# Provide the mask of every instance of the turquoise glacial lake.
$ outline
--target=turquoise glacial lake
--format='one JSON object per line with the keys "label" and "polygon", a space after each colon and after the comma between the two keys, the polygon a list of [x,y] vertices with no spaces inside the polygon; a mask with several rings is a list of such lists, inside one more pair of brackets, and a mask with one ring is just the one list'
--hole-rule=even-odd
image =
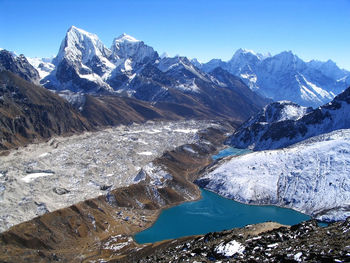
{"label": "turquoise glacial lake", "polygon": [[[205,234],[209,232],[219,231],[263,222],[272,221],[287,225],[293,225],[311,218],[306,215],[289,209],[272,206],[263,206],[247,205],[227,199],[209,191],[201,189],[202,197],[199,201],[187,202],[182,204],[162,211],[159,217],[153,226],[133,236],[138,243],[149,243],[168,239],[172,239],[192,235]],[[237,155],[247,153],[247,150],[243,150],[231,148],[230,150],[225,149],[212,158],[219,158],[230,155]],[[231,154],[227,153],[231,150]]]}
{"label": "turquoise glacial lake", "polygon": [[192,235],[205,234],[209,232],[220,231],[237,227],[242,227],[246,225],[270,221],[278,222],[287,225],[293,225],[311,218],[306,215],[289,209],[272,206],[259,206],[247,205],[224,198],[216,194],[206,190],[202,190],[202,199],[192,202],[188,202],[162,211],[159,217],[153,226],[135,235],[135,240],[139,243],[147,243],[176,238]]}
{"label": "turquoise glacial lake", "polygon": [[230,147],[229,147],[222,150],[217,154],[212,156],[212,159],[215,160],[225,157],[230,156],[236,156],[246,154],[252,152],[251,150],[247,149],[241,149]]}

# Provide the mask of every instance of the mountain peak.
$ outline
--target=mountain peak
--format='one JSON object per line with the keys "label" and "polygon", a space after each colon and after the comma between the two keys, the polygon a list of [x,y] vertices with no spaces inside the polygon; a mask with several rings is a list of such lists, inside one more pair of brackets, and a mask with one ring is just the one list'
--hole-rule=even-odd
{"label": "mountain peak", "polygon": [[276,55],[276,56],[289,57],[296,57],[296,55],[290,50],[286,51],[284,51]]}
{"label": "mountain peak", "polygon": [[251,50],[243,48],[239,48],[235,53],[236,54],[245,54],[249,53],[254,55],[258,55],[252,50]]}
{"label": "mountain peak", "polygon": [[98,39],[97,35],[96,35],[92,33],[90,33],[84,30],[72,25],[67,31],[66,37],[67,36],[69,36],[70,37],[74,35],[83,35],[93,39]]}
{"label": "mountain peak", "polygon": [[242,59],[247,59],[252,60],[250,59],[256,60],[258,61],[263,59],[264,56],[262,54],[254,52],[255,51],[243,48],[239,48],[234,54],[230,61],[239,61]]}
{"label": "mountain peak", "polygon": [[0,70],[8,70],[24,79],[33,83],[38,84],[40,79],[39,73],[37,71],[28,61],[23,54],[22,54],[18,56],[12,52],[11,52],[4,49],[0,51]]}
{"label": "mountain peak", "polygon": [[71,61],[78,61],[81,59],[85,63],[93,58],[94,56],[107,57],[112,53],[107,49],[99,39],[97,35],[88,32],[75,26],[71,26],[68,30],[64,39],[61,44],[59,52],[55,59],[53,61],[54,64],[58,64],[64,57]]}
{"label": "mountain peak", "polygon": [[116,60],[121,59],[131,59],[135,63],[143,63],[147,60],[152,60],[159,56],[153,49],[152,47],[148,46],[142,41],[138,40],[131,36],[124,33],[118,37],[114,39],[111,48],[112,53]]}
{"label": "mountain peak", "polygon": [[120,37],[115,38],[113,42],[115,43],[116,41],[119,42],[125,42],[123,41],[132,42],[140,42],[140,40],[138,40],[135,38],[125,33],[124,33],[119,36]]}

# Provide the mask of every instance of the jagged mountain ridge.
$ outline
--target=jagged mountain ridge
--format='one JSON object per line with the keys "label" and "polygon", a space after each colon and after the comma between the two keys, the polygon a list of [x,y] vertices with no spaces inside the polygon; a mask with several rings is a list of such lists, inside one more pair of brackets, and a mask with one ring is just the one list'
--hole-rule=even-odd
{"label": "jagged mountain ridge", "polygon": [[[313,110],[301,107],[295,104],[283,102],[277,102],[267,106],[259,113],[245,123],[228,139],[227,143],[239,148],[250,148],[256,150],[275,149],[285,147],[308,138],[339,129],[346,129],[350,128],[350,121],[349,117],[350,105],[350,87],[337,96],[330,102],[318,108]],[[268,111],[273,111],[275,115],[284,115],[284,118],[266,118]]]}
{"label": "jagged mountain ridge", "polygon": [[[115,38],[110,49],[104,46],[97,36],[72,26],[68,31],[65,38],[62,42],[58,55],[52,60],[56,68],[40,82],[47,88],[59,91],[69,90],[75,92],[94,94],[116,94],[131,97],[158,105],[168,110],[172,108],[178,110],[182,107],[199,111],[203,116],[206,112],[210,116],[227,117],[240,121],[245,120],[268,102],[251,91],[242,81],[231,81],[227,78],[223,81],[218,81],[213,74],[207,74],[195,67],[186,57],[160,58],[157,52],[143,42],[125,34]],[[188,116],[194,115],[190,113],[184,113]]]}
{"label": "jagged mountain ridge", "polygon": [[289,100],[304,106],[309,106],[316,107],[328,102],[332,99],[349,85],[349,80],[350,72],[337,67],[333,61],[322,62],[313,60],[309,62],[305,62],[290,51],[283,52],[274,56],[258,54],[252,51],[239,48],[233,56],[232,59],[226,62],[219,59],[214,59],[208,62],[202,64],[195,60],[196,66],[208,73],[217,67],[225,69],[234,75],[241,77],[249,87],[264,96],[272,99],[276,101],[283,100]]}
{"label": "jagged mountain ridge", "polygon": [[[164,100],[158,93],[164,93],[169,88],[173,88],[190,93],[197,93],[202,89],[193,80],[197,78],[205,79],[209,82],[213,80],[207,78],[205,72],[209,73],[219,66],[234,75],[241,77],[244,81],[253,91],[257,91],[261,95],[275,100],[289,100],[304,106],[316,107],[330,101],[350,84],[350,72],[338,68],[333,61],[322,62],[313,60],[306,63],[290,51],[281,53],[274,56],[257,54],[250,50],[240,49],[233,55],[232,59],[226,62],[216,59],[203,64],[194,59],[184,63],[185,58],[177,57],[171,58],[164,56],[160,57],[154,49],[143,42],[125,34],[114,39],[111,48],[104,46],[97,36],[73,26],[68,30],[57,55],[53,62],[56,67],[51,73],[42,80],[42,84],[49,89],[80,91],[91,93],[111,93],[116,92],[129,96],[144,97],[134,93],[140,93],[139,80],[135,81],[135,77],[140,76],[149,63],[174,80],[174,81],[162,83],[160,88],[151,91],[152,95],[148,98],[154,100]],[[181,63],[186,70],[195,74],[195,78],[187,76],[180,68]],[[163,78],[163,76],[152,76],[156,78]]]}
{"label": "jagged mountain ridge", "polygon": [[[140,62],[143,71],[136,76],[131,84],[138,87],[133,91],[134,98],[124,97],[116,93],[98,94],[61,90],[55,92],[67,101],[63,101],[50,91],[34,85],[39,77],[39,73],[27,60],[23,55],[19,56],[5,50],[1,50],[1,79],[2,83],[0,115],[3,124],[1,132],[1,149],[5,150],[30,143],[39,140],[47,139],[54,135],[62,135],[96,129],[102,127],[151,120],[212,119],[226,119],[237,125],[267,102],[255,94],[246,87],[244,83],[236,81],[235,87],[223,87],[220,93],[216,94],[212,83],[207,83],[210,76],[200,75],[186,58],[177,58],[179,71],[193,78],[193,83],[201,81],[202,89],[201,95],[197,97],[175,88],[164,88],[164,85],[170,85],[180,82],[166,74],[173,69],[165,68],[161,71],[158,67],[150,63],[144,65]],[[82,61],[81,57],[86,53],[91,57],[96,57],[87,51],[74,53],[61,47],[76,63],[69,66],[73,70],[87,67],[84,63],[91,64],[88,59]],[[50,60],[35,59],[33,63],[41,68],[41,74],[46,74],[52,70]],[[55,57],[54,64],[61,60],[68,65],[65,57]],[[95,54],[101,53],[110,54],[102,48],[102,51],[94,50]],[[221,97],[222,105],[218,104],[215,97]],[[5,70],[6,68],[11,69],[16,76]],[[138,43],[138,48],[144,48],[142,43]],[[32,84],[19,77],[21,76],[32,82]],[[78,76],[76,84],[81,84]],[[51,73],[57,71],[56,67]],[[81,120],[76,123],[75,119]]]}

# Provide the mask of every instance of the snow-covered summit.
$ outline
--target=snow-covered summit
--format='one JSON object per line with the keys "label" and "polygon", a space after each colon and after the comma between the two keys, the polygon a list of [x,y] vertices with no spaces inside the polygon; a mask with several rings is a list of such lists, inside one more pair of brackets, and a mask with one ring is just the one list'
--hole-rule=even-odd
{"label": "snow-covered summit", "polygon": [[317,60],[312,60],[306,64],[310,65],[309,66],[321,72],[325,75],[329,77],[334,79],[339,80],[345,76],[346,75],[350,75],[350,72],[347,71],[338,67],[334,61],[330,60],[324,62]]}
{"label": "snow-covered summit", "polygon": [[81,62],[85,64],[92,60],[95,56],[99,58],[107,58],[111,55],[111,51],[107,48],[104,45],[99,39],[97,35],[88,32],[73,26],[67,31],[65,39],[62,42],[57,56],[53,59],[53,64],[57,65],[65,58],[70,61],[75,62]]}
{"label": "snow-covered summit", "polygon": [[248,56],[255,57],[259,59],[261,59],[265,56],[261,55],[263,54],[257,53],[255,51],[243,48],[239,48],[234,54],[230,61],[234,60],[239,57],[242,56]]}
{"label": "snow-covered summit", "polygon": [[270,123],[288,120],[296,120],[302,117],[308,112],[312,110],[311,108],[304,107],[292,102],[288,101],[277,101],[279,102],[274,102],[264,107],[261,114],[257,115],[259,116],[259,121],[262,122]]}
{"label": "snow-covered summit", "polygon": [[27,58],[30,64],[37,70],[39,74],[41,79],[45,78],[47,76],[53,71],[55,67],[52,63],[52,59],[54,58],[40,58],[34,57],[36,58]]}
{"label": "snow-covered summit", "polygon": [[178,85],[175,86],[175,88],[188,92],[188,91],[193,92],[199,92],[199,88],[196,84],[196,80],[200,80],[206,82],[211,82],[207,75],[201,71],[191,63],[191,61],[186,57],[177,56],[172,58],[167,57],[162,59],[158,63],[158,69],[163,72],[175,78]]}
{"label": "snow-covered summit", "polygon": [[135,39],[135,38],[124,33],[118,37],[114,39],[111,48],[115,61],[120,60],[130,59],[134,65],[151,61],[155,60],[158,56],[158,53],[151,47],[147,45],[142,41]]}
{"label": "snow-covered summit", "polygon": [[52,62],[55,66],[55,69],[41,81],[43,85],[50,89],[63,90],[68,89],[74,91],[88,91],[92,93],[105,92],[111,92],[114,90],[105,81],[115,67],[115,65],[109,61],[112,52],[107,48],[103,44],[96,35],[73,26],[68,29],[68,30],[64,39],[61,44],[59,51],[57,55]]}
{"label": "snow-covered summit", "polygon": [[135,38],[125,33],[124,33],[119,36],[120,37],[115,38],[113,42],[118,42],[116,41],[121,42],[127,41],[130,42],[140,42],[140,40],[138,40]]}

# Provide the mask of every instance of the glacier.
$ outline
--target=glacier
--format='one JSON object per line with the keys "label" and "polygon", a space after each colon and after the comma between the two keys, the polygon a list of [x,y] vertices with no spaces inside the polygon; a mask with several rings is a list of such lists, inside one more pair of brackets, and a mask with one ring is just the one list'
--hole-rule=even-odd
{"label": "glacier", "polygon": [[243,203],[261,205],[275,205],[294,209],[312,216],[323,221],[345,220],[350,214],[350,129],[343,129],[320,135],[282,149],[255,152],[241,156],[225,159],[213,167],[198,180],[198,184],[225,197],[230,198]]}
{"label": "glacier", "polygon": [[217,126],[216,122],[188,120],[183,121],[156,122],[150,121],[143,124],[135,124],[108,128],[94,132],[87,132],[83,134],[66,137],[54,137],[47,142],[37,143],[11,150],[8,156],[2,156],[0,164],[0,232],[4,231],[14,225],[31,219],[42,214],[42,211],[52,211],[69,206],[84,200],[106,194],[112,189],[129,185],[145,179],[146,175],[150,178],[150,184],[156,188],[162,186],[165,180],[169,179],[170,175],[161,167],[151,161],[160,156],[165,152],[184,144],[197,142],[201,138],[196,134],[199,130]]}

